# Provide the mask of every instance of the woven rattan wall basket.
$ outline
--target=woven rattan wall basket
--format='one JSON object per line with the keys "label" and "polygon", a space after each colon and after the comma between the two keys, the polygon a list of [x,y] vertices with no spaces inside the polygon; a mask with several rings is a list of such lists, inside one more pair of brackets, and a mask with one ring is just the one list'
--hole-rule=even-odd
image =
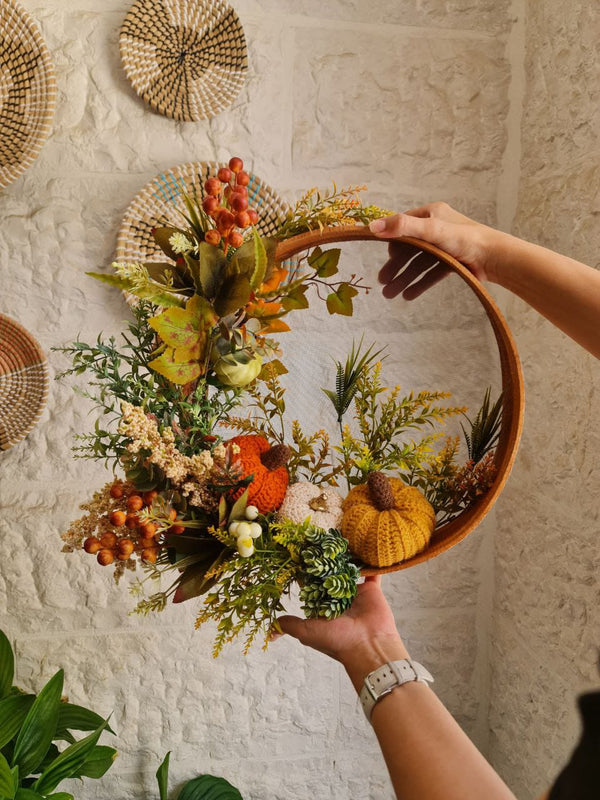
{"label": "woven rattan wall basket", "polygon": [[33,336],[20,323],[0,313],[0,450],[7,450],[22,440],[38,421],[46,402],[49,381],[47,360],[40,346]]}
{"label": "woven rattan wall basket", "polygon": [[120,51],[125,72],[137,94],[155,111],[178,121],[200,121],[214,116],[234,102],[244,83],[248,67],[245,35],[238,16],[230,6],[221,0],[137,0],[128,12],[120,30]]}
{"label": "woven rattan wall basket", "polygon": [[[403,569],[424,562],[448,549],[459,542],[478,526],[494,504],[506,482],[516,455],[521,434],[524,406],[524,389],[520,363],[515,344],[507,324],[496,305],[484,287],[465,267],[452,257],[435,246],[422,241],[406,237],[402,240],[420,250],[434,255],[438,261],[460,276],[473,292],[483,307],[491,324],[498,348],[501,370],[503,399],[501,429],[495,455],[496,476],[492,486],[478,501],[452,520],[436,529],[427,548],[412,558],[390,567],[364,567],[363,574],[370,575]],[[299,235],[284,241],[277,246],[276,256],[279,261],[284,261],[300,253],[318,246],[333,243],[356,241],[386,241],[371,234],[368,228],[362,227],[331,228]]]}
{"label": "woven rattan wall basket", "polygon": [[24,172],[35,159],[50,133],[57,93],[54,70],[49,52],[33,19],[13,0],[1,0],[0,5],[0,188],[7,186]]}

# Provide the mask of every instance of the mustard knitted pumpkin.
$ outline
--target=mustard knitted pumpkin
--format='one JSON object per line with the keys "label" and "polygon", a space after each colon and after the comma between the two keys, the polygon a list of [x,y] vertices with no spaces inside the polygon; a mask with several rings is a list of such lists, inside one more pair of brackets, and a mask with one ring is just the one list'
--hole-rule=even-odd
{"label": "mustard knitted pumpkin", "polygon": [[389,478],[379,471],[369,474],[368,483],[353,488],[344,500],[341,531],[349,543],[350,551],[368,565],[382,567],[392,566],[408,559],[425,549],[432,535],[435,525],[435,513],[431,505],[417,488],[408,486],[399,478]]}

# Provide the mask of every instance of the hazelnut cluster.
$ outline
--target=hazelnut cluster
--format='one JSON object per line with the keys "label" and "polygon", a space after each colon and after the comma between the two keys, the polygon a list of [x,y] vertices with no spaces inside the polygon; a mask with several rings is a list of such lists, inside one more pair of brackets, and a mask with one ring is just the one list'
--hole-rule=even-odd
{"label": "hazelnut cluster", "polygon": [[[157,491],[153,490],[140,494],[133,488],[129,493],[121,482],[111,485],[110,496],[117,501],[117,506],[108,514],[108,521],[113,530],[106,530],[99,536],[88,536],[83,543],[83,547],[86,552],[96,555],[98,563],[106,567],[116,560],[127,561],[136,555],[144,562],[155,563],[161,547],[162,534],[155,523],[140,517],[140,512],[151,507],[154,500],[158,495]],[[182,525],[174,524],[169,529],[170,533],[182,534],[185,529]],[[176,510],[172,508],[168,511],[170,520],[175,523],[177,516]]]}

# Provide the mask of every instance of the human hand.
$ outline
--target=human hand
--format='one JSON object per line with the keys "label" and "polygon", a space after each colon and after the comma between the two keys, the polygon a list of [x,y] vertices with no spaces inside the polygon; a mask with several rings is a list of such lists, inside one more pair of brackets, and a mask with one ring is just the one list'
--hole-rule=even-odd
{"label": "human hand", "polygon": [[358,594],[349,610],[336,619],[304,619],[287,614],[277,619],[283,633],[298,639],[303,644],[319,651],[342,663],[346,668],[355,685],[361,683],[365,675],[386,661],[407,658],[408,654],[398,633],[393,614],[381,590],[381,576],[369,576],[358,587]]}
{"label": "human hand", "polygon": [[[464,264],[478,280],[494,280],[494,237],[503,235],[493,229],[474,221],[454,210],[447,203],[436,202],[409,211],[373,221],[369,226],[371,231],[382,238],[414,237],[438,246]],[[383,285],[383,297],[392,298],[401,293],[406,300],[414,299],[450,273],[450,269],[438,261],[434,255],[422,251],[407,242],[393,240],[389,245],[389,259],[380,270],[378,278]]]}

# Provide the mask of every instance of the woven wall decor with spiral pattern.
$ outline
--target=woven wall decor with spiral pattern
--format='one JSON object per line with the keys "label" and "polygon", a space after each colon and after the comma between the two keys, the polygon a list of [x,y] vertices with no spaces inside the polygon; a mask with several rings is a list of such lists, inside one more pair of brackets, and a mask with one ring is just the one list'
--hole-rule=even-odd
{"label": "woven wall decor with spiral pattern", "polygon": [[48,367],[46,358],[39,344],[29,332],[17,322],[0,313],[0,450],[7,450],[25,437],[37,422],[45,405],[48,389]]}
{"label": "woven wall decor with spiral pattern", "polygon": [[222,0],[138,0],[128,12],[120,31],[120,52],[125,71],[135,90],[155,111],[179,121],[197,121],[213,117],[233,102],[243,85],[248,67],[245,35],[239,19],[234,10]]}
{"label": "woven wall decor with spiral pattern", "polygon": [[34,21],[14,0],[1,0],[0,5],[0,188],[7,186],[26,170],[35,159],[50,133],[57,93],[54,69],[49,52]]}
{"label": "woven wall decor with spiral pattern", "polygon": [[[153,178],[134,198],[125,213],[118,236],[115,259],[119,262],[164,261],[164,255],[156,243],[151,232],[152,228],[163,225],[186,227],[180,212],[187,213],[182,194],[201,200],[205,197],[204,184],[207,178],[215,175],[222,164],[214,162],[189,162],[173,168]],[[273,235],[288,211],[288,206],[275,192],[272,188],[265,184],[254,174],[250,174],[250,181],[247,187],[249,205],[258,211],[260,219],[256,229],[263,235]]]}

